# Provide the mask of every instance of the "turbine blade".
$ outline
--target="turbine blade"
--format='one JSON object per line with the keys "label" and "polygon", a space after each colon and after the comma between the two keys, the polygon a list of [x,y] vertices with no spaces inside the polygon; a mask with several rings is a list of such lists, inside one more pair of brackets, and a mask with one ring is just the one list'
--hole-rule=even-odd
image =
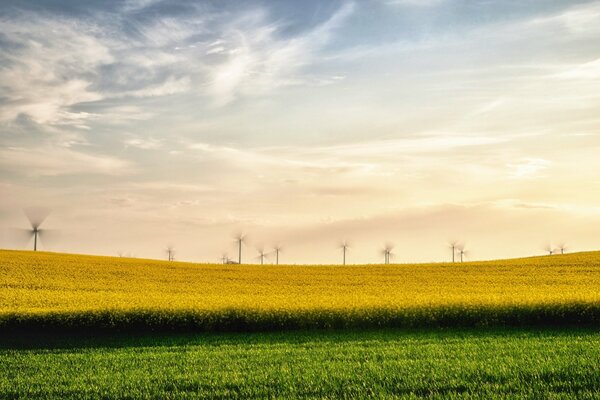
{"label": "turbine blade", "polygon": [[21,247],[27,245],[34,236],[34,232],[30,229],[14,228],[10,228],[8,234],[11,243],[12,243],[16,246]]}
{"label": "turbine blade", "polygon": [[247,237],[247,236],[244,232],[238,231],[240,232],[236,232],[233,236],[235,242],[239,242],[240,240],[243,244],[244,243]]}
{"label": "turbine blade", "polygon": [[350,243],[346,240],[342,240],[344,241],[341,241],[339,246],[340,248],[344,248],[349,249],[351,247]]}
{"label": "turbine blade", "polygon": [[43,242],[44,246],[47,247],[52,247],[57,244],[57,243],[60,239],[60,235],[61,235],[60,231],[55,229],[39,229],[38,232],[38,236],[41,242]]}
{"label": "turbine blade", "polygon": [[50,213],[50,209],[43,207],[29,207],[23,210],[28,218],[33,229],[38,228],[44,221]]}

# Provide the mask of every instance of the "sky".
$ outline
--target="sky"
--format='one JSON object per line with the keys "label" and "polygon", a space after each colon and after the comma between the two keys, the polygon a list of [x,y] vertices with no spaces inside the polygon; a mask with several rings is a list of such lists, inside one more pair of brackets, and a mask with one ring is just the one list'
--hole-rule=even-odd
{"label": "sky", "polygon": [[0,9],[0,248],[30,248],[33,243],[15,239],[14,229],[29,226],[22,209],[40,205],[53,210],[43,226],[59,233],[41,244],[44,250],[166,259],[166,246],[174,246],[177,260],[217,262],[223,253],[238,256],[233,238],[240,231],[247,235],[242,261],[255,263],[258,249],[282,245],[281,263],[341,263],[340,241],[349,241],[348,263],[381,263],[384,243],[394,244],[393,262],[448,261],[451,257],[450,240],[463,241],[470,260],[540,255],[548,244],[566,243],[570,252],[600,248],[600,1],[511,0],[215,1],[131,0],[125,1],[3,0]]}

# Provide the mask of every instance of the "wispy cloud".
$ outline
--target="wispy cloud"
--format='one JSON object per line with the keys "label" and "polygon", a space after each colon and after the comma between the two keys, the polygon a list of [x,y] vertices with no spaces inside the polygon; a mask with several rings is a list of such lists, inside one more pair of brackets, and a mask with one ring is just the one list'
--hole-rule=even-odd
{"label": "wispy cloud", "polygon": [[354,10],[354,3],[347,3],[326,21],[309,31],[296,36],[284,38],[278,33],[286,26],[280,23],[269,22],[265,13],[259,10],[241,17],[226,27],[223,34],[216,43],[210,44],[207,54],[225,54],[225,60],[215,63],[210,72],[210,87],[216,105],[223,106],[241,95],[249,95],[262,94],[278,87],[306,83],[307,79],[298,73],[301,68],[315,61],[317,54],[328,42],[332,34]]}
{"label": "wispy cloud", "polygon": [[379,0],[388,5],[398,6],[419,7],[429,7],[433,6],[438,5],[447,1],[448,0]]}
{"label": "wispy cloud", "polygon": [[600,58],[569,68],[562,72],[553,75],[558,78],[570,79],[593,80],[600,79]]}
{"label": "wispy cloud", "polygon": [[508,167],[512,170],[511,177],[515,179],[530,179],[543,177],[539,174],[551,166],[551,162],[547,160],[538,158],[527,158],[517,162],[508,164]]}
{"label": "wispy cloud", "polygon": [[33,176],[82,175],[88,174],[121,175],[132,173],[133,167],[130,162],[113,157],[88,154],[64,147],[53,147],[23,148],[9,147],[0,149],[0,164],[3,169],[9,169],[18,175]]}
{"label": "wispy cloud", "polygon": [[186,76],[178,78],[170,76],[163,82],[134,90],[124,91],[113,95],[113,98],[126,97],[157,97],[166,96],[174,94],[186,92],[191,89],[191,83],[190,78]]}
{"label": "wispy cloud", "polygon": [[136,137],[132,137],[125,140],[124,139],[124,143],[126,147],[132,147],[141,149],[146,150],[157,149],[162,147],[162,140],[152,138]]}
{"label": "wispy cloud", "polygon": [[112,62],[113,58],[108,48],[93,35],[93,27],[84,25],[62,18],[42,18],[32,15],[24,14],[16,17],[3,17],[0,21],[0,29],[10,46],[0,46],[0,61],[4,67],[0,71],[0,86],[3,90],[3,104],[0,119],[4,121],[13,120],[21,114],[26,114],[39,124],[50,124],[81,125],[86,115],[73,112],[68,108],[78,103],[102,99],[101,94],[91,88],[97,67],[103,64]]}
{"label": "wispy cloud", "polygon": [[[76,19],[48,14],[44,15],[23,11],[0,19],[0,25],[6,45],[0,47],[0,61],[4,67],[0,72],[0,84],[4,96],[0,120],[9,121],[25,114],[40,124],[62,125],[80,128],[90,127],[85,121],[94,116],[72,109],[79,104],[108,99],[158,97],[187,92],[210,97],[215,105],[222,106],[239,97],[266,93],[278,87],[306,82],[300,72],[301,68],[315,61],[319,50],[328,42],[332,33],[354,9],[353,3],[347,3],[327,20],[308,31],[285,38],[281,33],[287,23],[270,21],[268,11],[258,8],[231,15],[215,16],[202,9],[190,8],[190,14],[176,18],[170,16],[134,19],[123,25],[109,14],[97,14],[94,19]],[[151,1],[131,1],[124,6],[127,11],[142,9],[155,3]]]}
{"label": "wispy cloud", "polygon": [[600,33],[600,3],[595,1],[580,4],[576,4],[561,11],[560,12],[533,18],[529,22],[531,26],[538,28],[552,26],[564,29],[568,33],[579,36],[595,36]]}
{"label": "wispy cloud", "polygon": [[[264,169],[295,174],[302,173],[330,174],[335,173],[349,177],[369,176],[373,177],[394,175],[397,171],[399,165],[410,166],[413,172],[431,167],[426,160],[436,160],[450,151],[473,148],[490,148],[496,145],[506,143],[515,138],[476,135],[468,136],[446,134],[416,135],[401,139],[364,141],[326,146],[278,146],[237,148],[229,146],[221,146],[198,142],[184,145],[186,149],[211,157],[218,163],[227,163],[229,168],[235,167],[245,170],[259,170]],[[437,167],[437,160],[432,164]]]}
{"label": "wispy cloud", "polygon": [[158,3],[162,2],[164,0],[125,0],[122,9],[126,12],[133,12],[141,10]]}

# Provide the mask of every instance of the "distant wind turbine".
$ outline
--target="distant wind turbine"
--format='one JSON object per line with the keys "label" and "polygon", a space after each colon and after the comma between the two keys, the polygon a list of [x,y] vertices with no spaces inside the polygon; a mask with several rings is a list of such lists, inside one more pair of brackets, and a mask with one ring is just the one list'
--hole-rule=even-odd
{"label": "distant wind turbine", "polygon": [[547,244],[544,249],[548,254],[548,255],[552,255],[556,252],[555,251],[554,247],[550,244]]}
{"label": "distant wind turbine", "polygon": [[258,257],[257,257],[260,261],[261,265],[265,264],[264,263],[264,259],[265,259],[267,255],[262,247],[256,250],[258,250]]}
{"label": "distant wind turbine", "polygon": [[278,244],[276,245],[275,245],[273,249],[276,256],[276,265],[279,265],[279,255],[282,250],[282,246]]}
{"label": "distant wind turbine", "polygon": [[242,244],[245,243],[246,237],[243,233],[238,233],[240,234],[236,235],[235,240],[238,245],[238,264],[241,264],[242,260]]}
{"label": "distant wind turbine", "polygon": [[451,248],[452,252],[452,263],[456,262],[455,261],[456,250],[458,245],[459,245],[458,241],[454,240],[451,240],[449,243],[449,247]]}
{"label": "distant wind turbine", "polygon": [[221,260],[223,264],[227,264],[229,262],[229,258],[227,254],[228,253],[223,253],[220,259]]}
{"label": "distant wind turbine", "polygon": [[558,247],[558,250],[560,250],[560,253],[562,254],[566,253],[565,252],[568,248],[568,247],[565,243],[561,243]]}
{"label": "distant wind turbine", "polygon": [[31,229],[19,229],[15,230],[20,233],[19,234],[23,236],[24,241],[28,242],[33,237],[33,250],[37,252],[38,242],[44,235],[44,237],[51,232],[46,229],[40,229],[41,224],[43,223],[50,213],[50,209],[42,207],[30,207],[23,210],[29,221]]}
{"label": "distant wind turbine", "polygon": [[382,253],[384,256],[384,262],[385,264],[389,264],[390,263],[390,259],[392,255],[393,245],[389,243],[387,243],[384,248],[383,247]]}
{"label": "distant wind turbine", "polygon": [[168,246],[166,250],[166,252],[168,257],[168,261],[174,261],[175,252],[173,246]]}
{"label": "distant wind turbine", "polygon": [[347,251],[350,247],[349,243],[345,240],[341,242],[339,247],[342,249],[343,255],[343,265],[346,265],[346,255]]}
{"label": "distant wind turbine", "polygon": [[464,257],[469,253],[467,252],[469,251],[465,250],[465,246],[464,244],[460,244],[457,248],[458,249],[458,253],[460,256],[460,261],[461,263],[464,261]]}

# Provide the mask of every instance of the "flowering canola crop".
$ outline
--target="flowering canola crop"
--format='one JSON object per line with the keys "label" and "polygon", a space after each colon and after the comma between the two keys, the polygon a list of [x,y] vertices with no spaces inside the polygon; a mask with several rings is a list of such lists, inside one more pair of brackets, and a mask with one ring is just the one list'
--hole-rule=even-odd
{"label": "flowering canola crop", "polygon": [[58,328],[109,328],[238,330],[328,327],[478,325],[503,324],[547,324],[600,323],[600,252],[592,252],[485,262],[346,266],[278,266],[199,264],[151,260],[3,250],[0,254],[0,327],[17,329],[37,327]]}

